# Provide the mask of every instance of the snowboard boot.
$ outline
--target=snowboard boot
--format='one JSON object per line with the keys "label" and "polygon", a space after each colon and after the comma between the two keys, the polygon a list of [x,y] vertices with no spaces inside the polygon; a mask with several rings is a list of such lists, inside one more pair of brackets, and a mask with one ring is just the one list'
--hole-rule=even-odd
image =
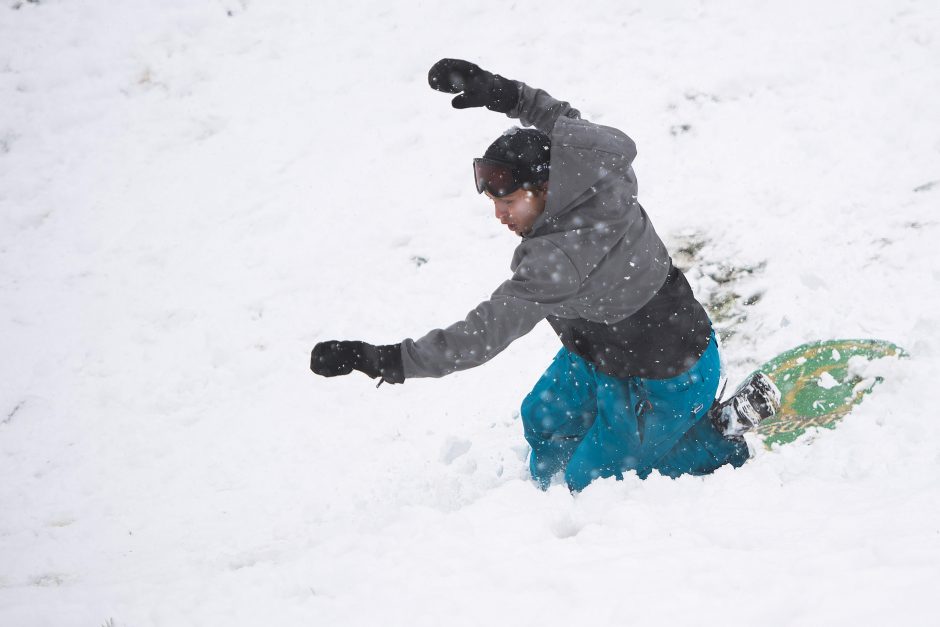
{"label": "snowboard boot", "polygon": [[755,428],[763,421],[774,416],[780,408],[781,393],[775,384],[763,373],[756,372],[743,383],[730,398],[722,402],[716,401],[710,411],[713,424],[726,437],[738,437]]}

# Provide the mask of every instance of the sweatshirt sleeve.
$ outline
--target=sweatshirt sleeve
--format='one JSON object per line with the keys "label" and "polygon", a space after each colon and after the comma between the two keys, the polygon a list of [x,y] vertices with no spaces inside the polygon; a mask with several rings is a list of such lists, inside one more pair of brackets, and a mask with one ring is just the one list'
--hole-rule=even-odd
{"label": "sweatshirt sleeve", "polygon": [[608,171],[628,167],[637,155],[636,145],[630,137],[618,129],[582,120],[579,111],[571,107],[569,103],[557,100],[542,90],[517,82],[520,90],[520,98],[515,108],[506,115],[512,118],[518,118],[524,125],[534,126],[552,138],[552,169],[556,193],[568,182],[558,183],[559,176],[573,177],[580,182],[590,186]]}
{"label": "sweatshirt sleeve", "polygon": [[517,118],[526,126],[534,126],[539,130],[547,134],[551,135],[556,122],[559,118],[580,119],[580,112],[574,108],[567,102],[557,100],[541,89],[536,89],[517,81],[520,91],[520,96],[516,107],[507,114],[510,118]]}
{"label": "sweatshirt sleeve", "polygon": [[580,285],[580,276],[566,254],[554,244],[547,241],[532,240],[522,245],[521,259],[512,278],[502,284],[489,299],[479,304],[463,320],[443,329],[436,329],[417,340],[407,339],[402,342],[402,356],[405,378],[438,377],[477,366],[489,360],[506,348],[511,342],[531,331],[538,322],[553,312],[558,305],[576,293]]}

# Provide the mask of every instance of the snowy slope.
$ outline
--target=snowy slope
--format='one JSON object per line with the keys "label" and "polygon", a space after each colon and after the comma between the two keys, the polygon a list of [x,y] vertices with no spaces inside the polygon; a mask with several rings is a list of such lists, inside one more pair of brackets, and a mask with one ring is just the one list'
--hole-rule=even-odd
{"label": "snowy slope", "polygon": [[[932,394],[940,361],[940,7],[933,1],[492,3],[195,1],[0,2],[0,428],[0,626],[381,625],[935,624],[934,594],[940,572],[940,420]],[[469,163],[511,121],[483,110],[457,112],[425,83],[427,67],[442,56],[462,57],[571,101],[590,119],[621,128],[637,140],[640,200],[673,250],[696,243],[690,278],[703,300],[739,295],[724,351],[732,380],[786,348],[820,337],[877,337],[903,344],[912,358],[876,366],[886,381],[841,427],[704,478],[603,481],[574,497],[558,485],[544,494],[527,482],[518,404],[559,346],[544,324],[484,367],[443,378],[376,388],[364,375],[324,380],[308,372],[309,348],[327,338],[392,343],[458,320],[506,277],[514,240],[472,188]]]}

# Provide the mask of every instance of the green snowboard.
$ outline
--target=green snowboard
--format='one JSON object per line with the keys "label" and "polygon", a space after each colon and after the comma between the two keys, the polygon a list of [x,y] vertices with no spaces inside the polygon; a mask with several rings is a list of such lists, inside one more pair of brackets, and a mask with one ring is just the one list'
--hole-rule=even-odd
{"label": "green snowboard", "polygon": [[809,428],[816,427],[832,428],[864,398],[882,378],[876,377],[865,379],[850,372],[850,360],[856,357],[868,361],[881,358],[906,356],[904,350],[890,342],[878,340],[845,339],[810,342],[785,352],[761,366],[759,370],[772,379],[781,392],[781,409],[774,418],[761,422],[757,430],[768,450],[775,444],[784,444],[794,441]]}

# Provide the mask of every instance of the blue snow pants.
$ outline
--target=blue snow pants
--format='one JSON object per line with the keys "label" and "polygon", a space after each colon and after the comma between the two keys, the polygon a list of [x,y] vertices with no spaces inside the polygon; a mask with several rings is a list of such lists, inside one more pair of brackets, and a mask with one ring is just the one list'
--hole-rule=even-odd
{"label": "blue snow pants", "polygon": [[712,424],[707,413],[715,398],[720,377],[719,353],[714,334],[704,354],[687,372],[669,379],[616,378],[598,371],[594,364],[563,347],[523,403],[521,412],[526,438],[531,447],[530,470],[533,477],[544,490],[556,473],[563,471],[566,483],[572,491],[583,490],[593,479],[613,476],[620,480],[625,472],[634,471],[644,479],[654,470],[671,477],[708,474],[725,464],[741,466],[750,456],[742,439],[726,439]]}

